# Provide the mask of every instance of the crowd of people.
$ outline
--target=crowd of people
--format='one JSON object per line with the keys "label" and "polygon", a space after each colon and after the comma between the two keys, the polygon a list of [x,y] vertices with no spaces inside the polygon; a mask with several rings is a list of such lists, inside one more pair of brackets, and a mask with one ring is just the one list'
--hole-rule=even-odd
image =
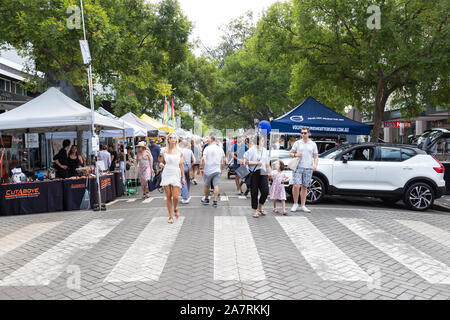
{"label": "crowd of people", "polygon": [[[170,224],[179,218],[178,199],[181,193],[182,204],[189,204],[191,184],[197,185],[199,176],[203,176],[203,197],[200,204],[217,207],[219,202],[220,178],[227,164],[227,158],[230,159],[236,176],[235,180],[237,195],[247,197],[250,192],[252,214],[254,218],[267,215],[264,206],[269,196],[273,203],[273,212],[278,214],[277,203],[281,201],[282,214],[287,215],[285,202],[286,194],[283,184],[288,183],[290,178],[285,174],[285,164],[280,160],[276,161],[272,171],[266,136],[257,135],[252,139],[243,136],[220,141],[214,133],[202,139],[183,139],[172,133],[167,136],[165,143],[151,139],[149,145],[144,141],[138,142],[135,153],[131,146],[126,147],[126,153],[122,144],[117,152],[113,145],[102,145],[97,160],[103,162],[102,170],[113,171],[118,168],[122,171],[124,181],[131,180],[138,180],[141,186],[143,200],[150,196],[149,184],[156,175],[160,175],[160,187],[164,189]],[[312,175],[318,165],[318,154],[317,145],[310,138],[309,128],[303,128],[301,132],[302,138],[296,141],[289,141],[291,146],[290,155],[297,164],[292,176],[294,204],[290,211],[298,211],[300,195],[300,211],[311,212],[305,205],[308,187],[310,186]],[[54,157],[58,177],[64,178],[76,175],[76,168],[85,165],[85,160],[78,154],[77,145],[70,146],[70,140],[64,140],[62,150]],[[273,181],[269,189],[269,180]],[[245,184],[247,190],[242,190]]]}

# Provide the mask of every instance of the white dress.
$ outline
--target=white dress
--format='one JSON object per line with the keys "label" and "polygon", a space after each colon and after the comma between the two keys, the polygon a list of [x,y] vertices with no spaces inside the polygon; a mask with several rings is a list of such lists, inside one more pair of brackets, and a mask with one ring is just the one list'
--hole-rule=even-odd
{"label": "white dress", "polygon": [[175,154],[164,153],[165,166],[162,172],[161,177],[161,186],[166,186],[171,185],[177,187],[181,187],[181,171],[180,169],[181,153],[179,152]]}

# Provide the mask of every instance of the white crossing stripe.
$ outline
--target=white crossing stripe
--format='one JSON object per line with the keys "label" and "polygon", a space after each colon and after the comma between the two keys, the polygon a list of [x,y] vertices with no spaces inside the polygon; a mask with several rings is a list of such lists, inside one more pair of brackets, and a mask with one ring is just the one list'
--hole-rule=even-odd
{"label": "white crossing stripe", "polygon": [[130,202],[134,202],[138,199],[136,198],[133,198],[129,199],[125,202],[132,203]]}
{"label": "white crossing stripe", "polygon": [[33,260],[0,281],[0,286],[32,286],[47,285],[61,274],[72,263],[82,256],[86,251],[90,249],[102,239],[124,219],[95,219],[90,222]]}
{"label": "white crossing stripe", "polygon": [[337,218],[338,221],[359,236],[389,256],[420,276],[432,284],[450,284],[450,268],[446,265],[419,250],[402,240],[379,228],[375,225],[363,219],[345,218]]}
{"label": "white crossing stripe", "polygon": [[220,196],[220,201],[225,202],[225,201],[229,201],[228,196]]}
{"label": "white crossing stripe", "polygon": [[245,196],[238,196],[238,199],[244,199],[244,200],[248,198]]}
{"label": "white crossing stripe", "polygon": [[39,223],[32,224],[22,228],[0,239],[0,257],[5,254],[16,249],[26,243],[36,238],[62,223],[62,221],[57,222]]}
{"label": "white crossing stripe", "polygon": [[113,201],[106,204],[106,206],[110,206],[115,204],[115,203],[119,202],[120,199],[117,199]]}
{"label": "white crossing stripe", "polygon": [[143,199],[142,203],[147,203],[145,204],[150,203],[155,199],[153,198],[148,198],[144,200]]}
{"label": "white crossing stripe", "polygon": [[434,226],[421,221],[403,220],[396,220],[396,221],[409,228],[429,238],[450,248],[450,233],[444,230]]}
{"label": "white crossing stripe", "polygon": [[316,227],[305,217],[275,217],[288,236],[306,260],[316,272],[323,280],[338,281],[362,281],[371,282],[374,280]]}
{"label": "white crossing stripe", "polygon": [[216,216],[214,220],[214,280],[226,280],[254,281],[265,280],[265,275],[262,263],[258,254],[257,249],[248,224],[247,217]]}
{"label": "white crossing stripe", "polygon": [[173,224],[169,224],[167,217],[155,217],[150,222],[126,252],[114,268],[104,280],[106,282],[122,282],[145,281],[158,281],[163,270],[171,250],[181,229],[182,225],[184,221],[184,217],[175,220]]}

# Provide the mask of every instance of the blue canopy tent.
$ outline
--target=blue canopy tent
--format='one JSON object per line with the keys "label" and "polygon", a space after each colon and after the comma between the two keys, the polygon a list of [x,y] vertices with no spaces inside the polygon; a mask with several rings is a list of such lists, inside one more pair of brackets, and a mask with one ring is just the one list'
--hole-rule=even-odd
{"label": "blue canopy tent", "polygon": [[309,96],[304,102],[286,114],[272,121],[271,124],[272,130],[278,130],[279,133],[294,134],[299,134],[302,127],[309,127],[312,134],[326,134],[349,135],[370,135],[370,126],[350,119],[334,111],[323,105],[313,98]]}

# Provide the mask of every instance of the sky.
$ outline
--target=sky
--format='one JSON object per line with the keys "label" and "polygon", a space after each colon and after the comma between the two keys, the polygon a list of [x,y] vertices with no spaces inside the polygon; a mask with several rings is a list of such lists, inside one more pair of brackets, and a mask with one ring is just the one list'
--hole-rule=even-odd
{"label": "sky", "polygon": [[[190,39],[192,41],[199,38],[203,44],[209,47],[218,45],[221,37],[221,33],[219,29],[222,25],[226,25],[229,21],[243,15],[248,11],[252,11],[255,17],[259,17],[263,9],[267,9],[273,3],[277,2],[277,0],[178,0],[182,9],[185,14],[194,25],[193,32]],[[196,49],[196,54],[199,52]]]}

